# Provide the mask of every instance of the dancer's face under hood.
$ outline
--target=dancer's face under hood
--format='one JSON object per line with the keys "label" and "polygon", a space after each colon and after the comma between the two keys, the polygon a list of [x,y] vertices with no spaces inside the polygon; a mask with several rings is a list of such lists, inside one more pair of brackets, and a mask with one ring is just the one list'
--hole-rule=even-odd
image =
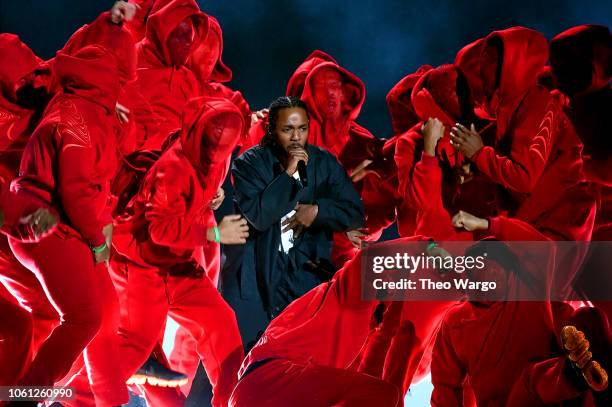
{"label": "dancer's face under hood", "polygon": [[183,112],[181,139],[183,151],[191,163],[204,177],[214,165],[225,161],[239,142],[244,126],[244,119],[239,109],[232,103],[225,99],[207,97],[193,98],[186,106]]}
{"label": "dancer's face under hood", "polygon": [[167,40],[167,46],[173,66],[181,66],[185,64],[193,46],[194,40],[194,28],[191,18],[186,18],[177,25],[170,33]]}
{"label": "dancer's face under hood", "polygon": [[207,16],[208,26],[208,30],[206,35],[201,37],[199,41],[194,45],[191,55],[187,63],[188,68],[192,70],[200,81],[210,81],[222,83],[229,82],[232,78],[232,70],[222,61],[223,47],[223,35],[221,27],[217,20],[211,16]]}
{"label": "dancer's face under hood", "polygon": [[201,12],[195,0],[171,0],[166,2],[156,2],[152,11],[147,20],[145,37],[138,45],[139,49],[138,62],[140,68],[182,66],[193,51],[193,43],[198,43],[205,36],[208,29],[208,19],[205,14]]}
{"label": "dancer's face under hood", "polygon": [[287,83],[286,95],[300,97],[304,89],[306,79],[309,73],[318,65],[325,62],[332,62],[333,64],[337,64],[334,58],[328,54],[320,50],[314,50],[295,71]]}
{"label": "dancer's face under hood", "polygon": [[220,39],[216,31],[210,29],[206,37],[198,51],[201,56],[198,61],[199,63],[199,69],[203,78],[210,78],[217,64],[220,57]]}
{"label": "dancer's face under hood", "polygon": [[225,161],[236,145],[236,140],[239,139],[242,131],[243,123],[240,116],[232,113],[223,113],[213,117],[205,124],[204,131],[204,136],[200,145],[201,151],[200,153],[202,164],[217,164]]}
{"label": "dancer's face under hood", "polygon": [[345,101],[345,96],[342,77],[338,71],[328,68],[320,69],[313,77],[314,91],[314,98],[319,109],[320,114],[326,119],[338,119],[342,117],[343,113],[343,105]]}
{"label": "dancer's face under hood", "polygon": [[[365,84],[355,75],[333,62],[320,62],[309,72],[304,83],[304,88],[300,99],[306,103],[311,119],[315,120],[320,124],[327,122],[334,121],[338,124],[344,121],[349,122],[356,120],[359,115],[365,99]],[[335,134],[327,134],[322,137],[326,140],[321,144],[329,148],[334,145],[338,146],[345,143],[337,138],[343,135]]]}

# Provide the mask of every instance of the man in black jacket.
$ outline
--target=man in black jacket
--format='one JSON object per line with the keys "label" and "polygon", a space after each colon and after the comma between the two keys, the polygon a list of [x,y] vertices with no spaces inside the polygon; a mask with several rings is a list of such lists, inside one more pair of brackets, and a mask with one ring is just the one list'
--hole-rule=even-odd
{"label": "man in black jacket", "polygon": [[294,97],[280,97],[270,105],[268,131],[260,144],[248,150],[234,161],[232,171],[235,189],[235,205],[250,225],[249,238],[239,257],[228,254],[221,285],[225,298],[235,310],[245,346],[248,350],[272,318],[276,316],[291,302],[312,288],[331,277],[334,271],[329,262],[333,232],[351,230],[361,227],[364,222],[363,205],[348,176],[332,154],[320,148],[307,144],[309,119],[306,104]]}

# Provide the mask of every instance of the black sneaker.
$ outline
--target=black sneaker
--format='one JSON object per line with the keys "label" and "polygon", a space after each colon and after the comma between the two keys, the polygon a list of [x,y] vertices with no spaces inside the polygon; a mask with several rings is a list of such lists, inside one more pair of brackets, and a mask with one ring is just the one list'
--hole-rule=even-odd
{"label": "black sneaker", "polygon": [[153,386],[166,387],[178,387],[188,383],[188,379],[187,375],[173,370],[160,363],[152,354],[136,373],[131,376],[126,383],[129,385],[138,384],[142,385],[146,383]]}

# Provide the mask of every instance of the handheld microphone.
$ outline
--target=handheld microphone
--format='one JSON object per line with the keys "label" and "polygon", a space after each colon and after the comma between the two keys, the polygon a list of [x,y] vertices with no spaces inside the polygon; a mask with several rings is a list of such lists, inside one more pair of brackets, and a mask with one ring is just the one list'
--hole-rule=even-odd
{"label": "handheld microphone", "polygon": [[299,160],[297,166],[297,170],[300,178],[300,182],[302,183],[304,187],[307,187],[308,183],[308,179],[306,167],[304,160]]}

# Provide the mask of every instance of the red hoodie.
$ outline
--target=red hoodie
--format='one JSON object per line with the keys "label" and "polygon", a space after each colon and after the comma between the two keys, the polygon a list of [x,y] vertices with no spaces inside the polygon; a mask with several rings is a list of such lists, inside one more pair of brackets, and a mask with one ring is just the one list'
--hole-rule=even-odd
{"label": "red hoodie", "polygon": [[[510,210],[510,215],[534,225],[551,215],[561,202],[559,197],[575,194],[582,196],[568,212],[578,214],[576,218],[587,219],[593,210],[593,206],[580,183],[583,179],[581,154],[582,146],[571,124],[559,105],[546,89],[536,84],[537,77],[547,58],[547,46],[545,38],[535,31],[520,27],[497,31],[486,37],[485,44],[496,39],[503,45],[500,82],[494,96],[485,107],[497,117],[497,126],[495,147],[484,146],[471,159],[481,171],[493,181],[505,187],[511,194],[516,210]],[[558,236],[578,236],[589,239],[592,227],[586,223],[581,230],[567,230],[566,222],[559,222],[554,233]]]}
{"label": "red hoodie", "polygon": [[196,37],[193,42],[198,44],[208,31],[208,18],[199,8],[195,0],[174,0],[166,2],[156,2],[146,22],[146,33],[144,39],[137,44],[138,64],[137,95],[132,95],[132,99],[127,104],[133,109],[136,126],[136,149],[144,148],[158,151],[169,134],[181,127],[181,113],[188,100],[202,95],[201,86],[193,72],[186,66],[173,66],[167,44],[168,38],[173,29],[185,19],[192,18]]}
{"label": "red hoodie", "polygon": [[585,171],[588,180],[594,182],[598,203],[598,210],[593,236],[593,240],[609,240],[612,235],[612,164],[611,160],[612,146],[612,139],[609,135],[612,130],[612,88],[609,83],[612,78],[612,37],[607,26],[583,25],[568,29],[553,38],[550,45],[551,65],[557,86],[568,96],[564,109],[584,145]]}
{"label": "red hoodie", "polygon": [[[212,211],[208,205],[223,182],[228,172],[228,158],[239,141],[244,123],[242,114],[235,105],[224,99],[201,97],[189,102],[184,111],[180,138],[154,165],[147,174],[138,193],[132,202],[133,214],[129,219],[119,219],[112,244],[120,254],[142,265],[167,267],[195,260],[205,267],[202,261],[202,246],[207,244],[206,228],[216,225]],[[205,125],[218,115],[239,116],[240,128],[237,133],[224,132],[221,136],[204,133]]]}
{"label": "red hoodie", "polygon": [[[497,212],[499,206],[495,186],[476,170],[471,168],[471,174],[463,177],[468,180],[461,183],[462,165],[467,164],[464,156],[456,151],[450,143],[449,131],[459,119],[460,100],[469,96],[460,94],[461,90],[456,89],[460,73],[453,65],[443,65],[424,74],[415,85],[412,94],[412,103],[414,111],[421,122],[398,138],[395,159],[398,167],[399,191],[407,205],[417,212],[417,229],[421,233],[427,233],[439,241],[458,237],[447,220],[459,210],[464,210],[477,216],[486,217],[491,216]],[[435,157],[423,153],[423,137],[420,131],[420,125],[430,117],[436,117],[445,125],[445,136],[438,141]],[[444,210],[448,215],[439,215]],[[456,110],[453,114],[449,109]],[[484,136],[490,132],[484,131]]]}
{"label": "red hoodie", "polygon": [[[505,30],[493,32],[485,40],[485,45],[497,40],[502,44],[501,73],[498,87],[492,100],[488,104],[486,109],[496,117],[496,141],[494,147],[486,146],[479,150],[471,159],[480,171],[487,175],[493,181],[508,189],[519,207],[523,206],[516,216],[529,222],[556,203],[552,197],[578,183],[582,178],[581,144],[565,114],[546,89],[536,84],[538,75],[547,59],[547,43],[545,38],[535,31],[521,27],[516,27]],[[522,206],[528,199],[530,204]]]}
{"label": "red hoodie", "polygon": [[63,90],[49,104],[40,123],[32,135],[23,155],[19,177],[12,183],[12,188],[20,194],[31,194],[54,207],[60,214],[64,225],[75,229],[82,238],[92,246],[99,246],[105,239],[101,229],[111,221],[108,205],[110,180],[114,174],[116,165],[116,144],[112,125],[115,118],[115,106],[119,89],[119,76],[114,55],[101,46],[87,46],[72,56],[59,52],[55,59],[55,74]]}
{"label": "red hoodie", "polygon": [[[437,336],[433,352],[431,371],[434,388],[430,404],[435,407],[463,406],[463,383],[468,376],[479,406],[504,406],[514,384],[520,377],[523,370],[530,362],[549,358],[553,349],[554,331],[550,303],[533,301],[507,302],[464,302],[456,304],[447,311]],[[501,217],[496,219],[493,228],[495,238],[501,241],[523,240],[532,241],[549,240],[545,236],[524,222]],[[521,257],[532,261],[525,261],[522,268],[538,281],[552,283],[554,253],[542,253],[539,246],[533,252]],[[500,269],[501,275],[507,275],[507,290],[512,293],[534,288],[520,279],[515,272]]]}
{"label": "red hoodie", "polygon": [[[297,69],[289,81],[287,91],[298,92],[304,83],[300,98],[307,104],[310,115],[309,143],[326,149],[336,156],[341,164],[347,171],[351,171],[368,158],[374,161],[368,168],[377,173],[368,175],[354,187],[360,192],[365,207],[366,219],[365,226],[368,230],[369,235],[366,240],[378,240],[383,229],[395,221],[395,187],[392,181],[395,175],[395,165],[390,158],[393,144],[385,145],[385,140],[377,138],[355,121],[365,100],[365,85],[357,76],[340,66],[328,55],[321,51],[315,51]],[[314,95],[318,73],[323,70],[336,71],[341,77],[344,96],[342,110],[345,120],[345,128],[334,134],[326,134],[324,117]],[[350,245],[345,245],[350,250],[349,257],[356,251]]]}
{"label": "red hoodie", "polygon": [[[229,100],[237,106],[243,113],[247,125],[244,129],[245,135],[249,131],[250,123],[251,109],[241,93],[231,89],[224,84],[228,82],[232,79],[232,70],[222,61],[223,45],[223,36],[221,27],[217,20],[212,16],[208,16],[208,30],[206,36],[202,37],[201,42],[193,47],[194,49],[187,63],[187,67],[194,73],[202,85],[202,91],[203,95],[211,97],[224,98]],[[216,54],[217,58],[213,61],[210,60],[210,56],[209,49],[216,49]],[[211,63],[213,67],[212,72],[208,72],[204,67],[210,67]]]}

